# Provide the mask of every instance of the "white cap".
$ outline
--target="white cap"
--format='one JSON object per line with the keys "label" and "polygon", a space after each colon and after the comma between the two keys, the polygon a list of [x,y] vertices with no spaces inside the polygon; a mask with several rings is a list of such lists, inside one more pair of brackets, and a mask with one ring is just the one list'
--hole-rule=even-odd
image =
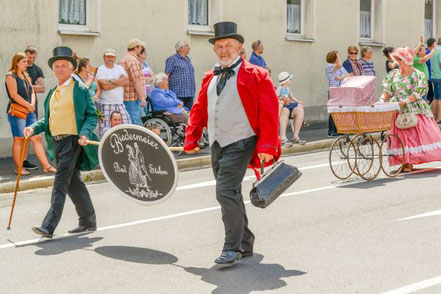
{"label": "white cap", "polygon": [[116,54],[116,51],[113,49],[109,49],[111,48],[107,49],[104,51],[104,56],[114,56],[115,58]]}

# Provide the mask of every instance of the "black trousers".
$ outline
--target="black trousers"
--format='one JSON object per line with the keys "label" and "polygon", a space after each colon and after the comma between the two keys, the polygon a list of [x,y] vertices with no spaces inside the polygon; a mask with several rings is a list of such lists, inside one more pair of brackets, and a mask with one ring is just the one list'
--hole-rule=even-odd
{"label": "black trousers", "polygon": [[77,162],[82,149],[78,142],[78,136],[69,136],[58,141],[53,141],[54,152],[56,160],[56,165],[57,171],[55,175],[55,180],[52,192],[51,205],[42,223],[42,227],[53,233],[57,226],[61,218],[66,198],[66,194],[68,194],[75,207],[77,213],[79,217],[79,225],[90,227],[96,226],[96,218],[94,208],[88,191],[84,183],[81,178],[80,172],[77,166]]}
{"label": "black trousers", "polygon": [[332,114],[329,114],[328,123],[328,135],[338,134],[337,133],[337,129],[333,119],[331,115]]}
{"label": "black trousers", "polygon": [[431,104],[433,100],[434,93],[433,92],[433,83],[430,81],[428,81],[428,89],[427,100],[428,104]]}
{"label": "black trousers", "polygon": [[248,227],[248,221],[243,200],[241,185],[251,158],[256,146],[257,138],[258,137],[254,136],[249,138],[238,141],[222,148],[217,141],[211,146],[212,166],[216,182],[216,197],[221,207],[222,218],[225,230],[225,238],[223,250],[244,251],[253,251],[254,236]]}

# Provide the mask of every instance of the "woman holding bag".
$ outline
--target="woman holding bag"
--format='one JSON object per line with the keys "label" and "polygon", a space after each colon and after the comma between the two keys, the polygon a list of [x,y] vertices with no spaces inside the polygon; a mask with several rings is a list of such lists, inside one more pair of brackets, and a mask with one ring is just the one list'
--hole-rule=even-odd
{"label": "woman holding bag", "polygon": [[[13,58],[11,66],[6,76],[5,86],[9,101],[7,108],[7,115],[13,137],[12,154],[16,168],[15,172],[17,173],[18,168],[21,163],[20,158],[22,151],[24,139],[23,131],[25,127],[29,126],[36,121],[36,117],[34,113],[35,107],[36,97],[31,84],[30,79],[26,71],[27,65],[26,55],[23,53],[16,53]],[[42,143],[41,136],[35,136],[30,139],[33,144],[35,152],[39,160],[43,167],[44,172],[51,173],[56,172],[55,168],[51,166],[46,156],[44,148]],[[20,175],[30,175],[29,171],[22,169]]]}
{"label": "woman holding bag", "polygon": [[[395,50],[391,55],[392,59],[398,64],[399,68],[391,71],[386,77],[383,82],[383,93],[379,101],[399,102],[400,106],[400,114],[395,117],[393,126],[390,133],[398,135],[401,139],[404,145],[405,153],[405,165],[403,171],[408,172],[412,171],[414,164],[419,164],[428,162],[441,160],[441,132],[433,118],[432,112],[429,106],[423,99],[428,90],[427,80],[424,73],[413,68],[413,59],[415,54],[412,49],[402,47]],[[389,155],[399,155],[399,143],[392,141]],[[402,121],[403,115],[407,115],[412,120],[416,122],[416,126],[405,125]]]}

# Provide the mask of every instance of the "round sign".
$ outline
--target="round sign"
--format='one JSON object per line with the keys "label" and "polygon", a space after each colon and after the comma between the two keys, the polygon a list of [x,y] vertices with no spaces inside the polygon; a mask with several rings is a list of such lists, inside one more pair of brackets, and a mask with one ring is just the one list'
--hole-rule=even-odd
{"label": "round sign", "polygon": [[117,190],[130,199],[138,203],[146,205],[154,205],[162,202],[169,198],[176,189],[178,178],[178,174],[176,161],[174,157],[163,140],[151,131],[143,127],[134,125],[120,125],[110,129],[103,137],[99,146],[99,160],[101,168],[105,177]]}

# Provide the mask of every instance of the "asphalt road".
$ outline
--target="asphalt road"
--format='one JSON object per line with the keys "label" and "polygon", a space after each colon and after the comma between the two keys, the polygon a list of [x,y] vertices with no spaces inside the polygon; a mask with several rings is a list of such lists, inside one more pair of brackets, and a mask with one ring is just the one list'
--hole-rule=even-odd
{"label": "asphalt road", "polygon": [[[49,206],[50,190],[46,189],[19,194],[11,232],[6,230],[12,195],[0,195],[0,217],[4,226],[0,231],[0,293],[257,293],[385,293],[441,293],[441,208],[439,186],[441,171],[441,162],[423,165],[419,171],[395,179],[379,178],[369,183],[355,178],[345,182],[336,181],[327,165],[327,151],[285,158],[286,161],[301,168],[303,175],[286,193],[264,211],[247,204],[250,226],[256,236],[254,256],[240,260],[238,264],[230,268],[220,268],[212,262],[220,254],[223,238],[223,229],[219,207],[214,195],[213,177],[210,169],[181,172],[178,190],[169,200],[157,206],[143,207],[119,195],[106,183],[88,184],[97,213],[99,229],[94,233],[70,236],[65,233],[77,225],[75,212],[71,202],[67,201],[63,217],[53,240],[37,239],[30,227],[39,226]],[[253,175],[250,171],[244,185],[245,199],[251,186]]]}

